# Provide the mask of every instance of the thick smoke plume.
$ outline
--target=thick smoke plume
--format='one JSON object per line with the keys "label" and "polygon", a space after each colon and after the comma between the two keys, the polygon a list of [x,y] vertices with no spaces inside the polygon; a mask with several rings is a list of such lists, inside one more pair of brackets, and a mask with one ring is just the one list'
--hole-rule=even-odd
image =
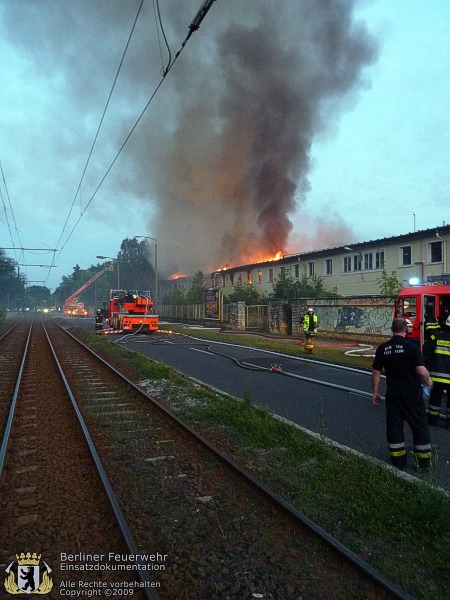
{"label": "thick smoke plume", "polygon": [[[111,231],[128,224],[130,237],[140,232],[157,239],[160,276],[176,272],[189,273],[272,258],[277,253],[304,251],[317,236],[311,233],[312,221],[298,211],[309,188],[310,150],[316,137],[334,127],[340,114],[354,103],[364,83],[365,68],[376,60],[377,46],[363,25],[354,22],[355,0],[216,0],[197,32],[189,40],[89,210],[88,217]],[[1,3],[3,36],[20,53],[24,79],[31,76],[38,91],[29,95],[37,100],[38,119],[29,120],[30,136],[42,141],[30,160],[38,162],[49,148],[61,161],[48,173],[41,169],[46,187],[35,197],[51,197],[46,189],[51,182],[57,190],[57,206],[48,206],[49,214],[62,218],[72,198],[138,8],[141,0],[110,0],[106,2],[87,0],[25,0]],[[167,60],[161,35],[156,37],[154,1],[145,0],[75,208],[81,211],[161,78],[161,70]],[[172,53],[177,52],[203,0],[161,0],[161,18]],[[333,234],[333,225],[320,229],[335,242],[341,222]],[[291,223],[295,211],[296,229]]]}
{"label": "thick smoke plume", "polygon": [[376,59],[376,45],[363,26],[352,22],[353,2],[345,0],[301,0],[277,2],[267,1],[222,3],[218,0],[196,36],[209,38],[209,54],[201,59],[186,52],[182,68],[188,71],[173,89],[178,98],[178,109],[175,115],[176,126],[166,135],[163,151],[155,160],[159,163],[156,195],[159,207],[158,231],[164,232],[173,262],[171,268],[177,271],[190,271],[201,265],[210,269],[271,258],[278,252],[287,252],[289,236],[292,230],[291,215],[302,202],[309,187],[310,149],[315,136],[324,131],[353,100],[362,83],[363,69]]}

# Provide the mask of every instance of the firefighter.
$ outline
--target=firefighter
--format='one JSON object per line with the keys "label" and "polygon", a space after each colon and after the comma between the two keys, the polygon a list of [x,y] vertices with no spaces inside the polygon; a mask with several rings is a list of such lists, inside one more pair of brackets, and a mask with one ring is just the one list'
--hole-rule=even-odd
{"label": "firefighter", "polygon": [[97,332],[101,332],[103,328],[103,315],[101,309],[99,309],[96,311],[95,320],[95,329]]}
{"label": "firefighter", "polygon": [[450,394],[450,315],[445,322],[442,331],[433,333],[428,340],[425,341],[423,348],[424,358],[434,384],[428,403],[428,423],[431,425],[438,425],[440,411],[443,392],[446,391],[447,395],[446,422],[446,428],[450,430],[450,402],[449,398]]}
{"label": "firefighter", "polygon": [[425,314],[424,319],[424,341],[430,339],[435,339],[436,335],[440,333],[441,327],[438,320],[434,316],[429,314]]}
{"label": "firefighter", "polygon": [[386,393],[385,397],[386,415],[386,433],[391,461],[394,466],[402,471],[407,465],[407,458],[404,433],[404,420],[408,423],[411,429],[413,437],[413,448],[418,469],[426,471],[430,469],[431,454],[430,436],[425,403],[423,397],[422,382],[431,388],[433,384],[428,371],[425,366],[423,356],[419,347],[406,339],[407,324],[404,318],[395,318],[392,323],[391,330],[393,334],[391,339],[379,346],[376,351],[372,367],[372,404],[376,405],[380,403],[379,387],[381,378],[381,372],[384,368],[386,375]]}
{"label": "firefighter", "polygon": [[309,307],[306,313],[303,318],[303,327],[306,341],[305,346],[305,352],[313,353],[314,345],[314,339],[317,333],[319,323],[318,318],[314,313],[313,307]]}

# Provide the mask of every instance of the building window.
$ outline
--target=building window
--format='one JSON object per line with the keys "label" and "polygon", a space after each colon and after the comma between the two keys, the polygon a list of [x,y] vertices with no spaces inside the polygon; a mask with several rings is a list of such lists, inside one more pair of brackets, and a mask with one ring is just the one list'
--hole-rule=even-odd
{"label": "building window", "polygon": [[345,256],[344,259],[344,273],[351,272],[352,268],[351,267],[351,257],[349,256]]}
{"label": "building window", "polygon": [[333,273],[333,263],[332,259],[326,259],[325,264],[325,274],[328,275],[332,275]]}
{"label": "building window", "polygon": [[412,247],[410,246],[403,246],[405,247],[400,247],[400,266],[410,266],[412,263]]}
{"label": "building window", "polygon": [[237,285],[241,286],[242,284],[242,273],[238,273],[237,280]]}
{"label": "building window", "polygon": [[299,279],[300,273],[300,266],[299,264],[295,264],[294,267],[294,277],[295,279]]}
{"label": "building window", "polygon": [[262,277],[263,275],[261,270],[258,270],[257,274],[258,278],[258,283],[262,283]]}
{"label": "building window", "polygon": [[271,283],[273,283],[273,268],[269,268],[268,271],[268,281]]}
{"label": "building window", "polygon": [[373,254],[371,253],[368,253],[364,254],[364,270],[373,270]]}
{"label": "building window", "polygon": [[230,282],[233,287],[234,285],[235,274],[234,273],[230,273]]}
{"label": "building window", "polygon": [[377,251],[375,254],[375,269],[383,269],[384,263],[385,262],[384,255],[384,251]]}
{"label": "building window", "polygon": [[360,271],[362,267],[361,262],[361,255],[359,254],[353,256],[353,270],[356,271]]}
{"label": "building window", "polygon": [[442,243],[441,241],[437,241],[435,242],[431,242],[428,244],[429,250],[429,262],[432,263],[438,263],[442,262]]}
{"label": "building window", "polygon": [[309,262],[308,265],[308,273],[309,277],[313,277],[315,274],[315,263],[313,262]]}
{"label": "building window", "polygon": [[250,271],[248,272],[247,273],[247,284],[251,285],[252,283],[252,272]]}

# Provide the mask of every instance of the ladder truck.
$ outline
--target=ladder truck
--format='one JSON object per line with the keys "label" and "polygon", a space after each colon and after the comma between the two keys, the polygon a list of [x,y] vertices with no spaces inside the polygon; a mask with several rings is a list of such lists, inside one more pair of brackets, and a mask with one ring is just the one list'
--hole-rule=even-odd
{"label": "ladder truck", "polygon": [[152,333],[158,330],[159,319],[158,315],[152,314],[153,303],[149,291],[140,292],[136,290],[129,291],[121,290],[111,290],[107,309],[109,326],[113,331],[136,332],[141,332]]}
{"label": "ladder truck", "polygon": [[79,316],[83,317],[88,316],[88,310],[85,308],[84,303],[78,300],[78,296],[84,291],[93,283],[98,279],[106,272],[112,270],[108,267],[97,273],[77,290],[65,300],[63,310],[64,315],[69,316]]}

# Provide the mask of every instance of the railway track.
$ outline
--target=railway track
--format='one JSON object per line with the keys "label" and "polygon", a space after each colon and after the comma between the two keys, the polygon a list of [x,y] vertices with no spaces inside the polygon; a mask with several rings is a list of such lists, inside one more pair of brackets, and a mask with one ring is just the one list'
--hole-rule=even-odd
{"label": "railway track", "polygon": [[[48,339],[44,350],[44,324],[34,322],[30,339],[36,362],[32,365],[31,355],[24,361],[24,375],[28,380],[17,402],[17,412],[1,493],[0,510],[3,524],[0,551],[2,562],[12,561],[15,553],[30,549],[48,557],[48,564],[61,565],[61,554],[152,555],[164,558],[153,565],[162,569],[152,574],[160,598],[207,600],[258,598],[295,599],[302,598],[333,599],[357,597],[376,600],[411,597],[384,579],[368,565],[243,471],[130,382],[52,321],[45,321]],[[49,374],[56,358],[95,446],[132,539],[131,545],[126,542],[120,526],[112,526],[111,507],[114,502],[104,500],[104,485],[94,469],[92,456],[80,442],[80,427],[64,386]],[[55,568],[54,579],[58,585],[67,576]],[[24,486],[24,472],[17,474],[15,465],[25,465],[27,482]],[[62,487],[67,496],[58,496],[54,491]],[[87,512],[89,518],[86,532],[83,517]],[[84,483],[89,480],[88,489],[83,492]],[[81,445],[88,454],[82,458]],[[106,582],[111,575],[102,573]],[[77,557],[75,564],[84,563]]]}
{"label": "railway track", "polygon": [[[3,438],[0,457],[1,474],[0,501],[1,528],[0,558],[7,571],[3,587],[11,594],[34,590],[59,598],[61,589],[83,592],[88,589],[119,591],[132,590],[136,579],[143,585],[151,586],[152,582],[139,571],[140,578],[135,577],[136,571],[70,570],[74,566],[86,565],[86,561],[69,559],[70,555],[119,554],[126,557],[137,554],[137,547],[129,534],[125,519],[115,508],[116,500],[102,473],[102,465],[90,450],[82,431],[83,426],[71,404],[71,395],[60,374],[42,323],[20,324],[6,335],[1,347],[2,365],[9,368],[16,378],[6,423],[2,412]],[[152,587],[136,590],[133,596],[138,599],[157,600]],[[15,345],[19,352],[10,352],[11,344]],[[127,558],[119,564],[130,564]],[[89,561],[92,566],[101,561]]]}

